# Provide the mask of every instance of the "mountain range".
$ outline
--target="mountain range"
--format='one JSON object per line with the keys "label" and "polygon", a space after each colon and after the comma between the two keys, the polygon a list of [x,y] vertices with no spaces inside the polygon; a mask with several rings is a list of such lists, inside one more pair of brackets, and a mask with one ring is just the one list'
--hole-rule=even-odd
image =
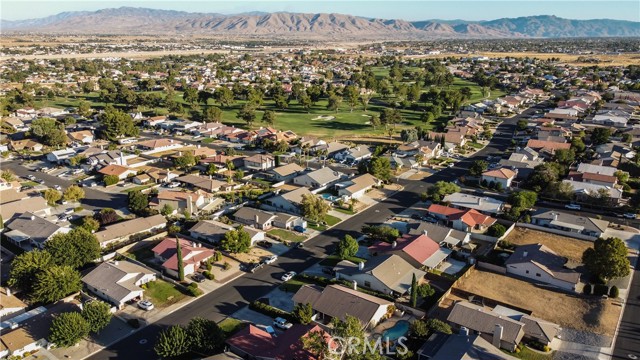
{"label": "mountain range", "polygon": [[433,38],[537,38],[596,37],[629,37],[640,36],[640,22],[605,19],[583,20],[571,20],[548,15],[498,19],[489,21],[439,20],[407,21],[399,19],[379,19],[340,14],[319,13],[315,14],[278,12],[274,13],[253,12],[231,15],[212,13],[199,13],[143,8],[121,7],[90,11],[65,12],[42,18],[15,21],[1,20],[0,27],[5,34],[15,32],[66,34],[123,34],[132,35],[155,34],[177,35],[184,34],[254,36],[290,36],[346,38],[403,38],[410,39]]}

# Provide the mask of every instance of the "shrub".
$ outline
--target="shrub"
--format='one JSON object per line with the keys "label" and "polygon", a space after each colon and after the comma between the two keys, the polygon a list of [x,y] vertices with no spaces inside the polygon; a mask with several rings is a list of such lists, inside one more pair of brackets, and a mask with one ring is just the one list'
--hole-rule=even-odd
{"label": "shrub", "polygon": [[190,283],[187,288],[187,292],[190,296],[197,297],[203,294],[202,290],[200,290],[197,283]]}
{"label": "shrub", "polygon": [[215,280],[215,275],[213,274],[209,271],[204,271],[203,273],[204,277],[210,280]]}
{"label": "shrub", "polygon": [[256,300],[249,304],[249,308],[253,310],[261,313],[273,318],[277,317],[281,317],[286,319],[289,321],[293,321],[295,320],[292,314],[280,309],[264,303]]}
{"label": "shrub", "polygon": [[609,291],[609,297],[612,298],[618,298],[619,294],[619,290],[617,286],[616,287],[615,285],[611,287]]}
{"label": "shrub", "polygon": [[592,291],[592,286],[590,284],[586,284],[583,289],[583,293],[586,295],[591,295]]}
{"label": "shrub", "polygon": [[105,176],[104,176],[103,180],[106,186],[109,186],[117,184],[120,180],[118,176],[114,175],[107,175]]}
{"label": "shrub", "polygon": [[608,286],[600,284],[598,284],[594,286],[593,290],[593,294],[598,296],[607,295],[609,291],[609,290]]}
{"label": "shrub", "polygon": [[231,268],[231,264],[227,262],[226,261],[223,265],[223,269],[225,270],[229,270]]}

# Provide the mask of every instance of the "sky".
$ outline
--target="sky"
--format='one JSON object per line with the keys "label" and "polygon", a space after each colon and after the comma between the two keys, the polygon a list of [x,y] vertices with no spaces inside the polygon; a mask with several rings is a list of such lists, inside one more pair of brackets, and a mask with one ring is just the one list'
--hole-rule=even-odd
{"label": "sky", "polygon": [[475,0],[388,0],[384,1],[358,0],[327,1],[321,0],[254,0],[250,1],[238,0],[194,0],[180,1],[134,0],[130,1],[80,0],[1,0],[0,5],[0,18],[7,20],[19,20],[43,17],[67,11],[94,10],[126,6],[198,12],[232,14],[254,11],[273,12],[282,11],[316,13],[337,13],[368,17],[391,19],[402,19],[410,21],[433,19],[451,20],[458,19],[475,21],[480,20],[492,20],[497,18],[542,15],[552,15],[572,19],[599,19],[606,18],[640,22],[640,1],[636,0],[506,0],[495,1]]}

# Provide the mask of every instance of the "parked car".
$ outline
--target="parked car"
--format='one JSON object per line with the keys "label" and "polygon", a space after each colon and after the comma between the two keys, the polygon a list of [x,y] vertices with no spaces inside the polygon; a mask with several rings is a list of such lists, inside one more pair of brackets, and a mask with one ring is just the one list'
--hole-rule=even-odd
{"label": "parked car", "polygon": [[40,184],[44,184],[46,182],[42,179],[36,179],[35,181]]}
{"label": "parked car", "polygon": [[32,181],[35,181],[36,179],[36,177],[35,176],[30,174],[31,175],[27,175],[26,178]]}
{"label": "parked car", "polygon": [[190,278],[196,282],[201,283],[205,281],[205,277],[200,273],[194,273]]}
{"label": "parked car", "polygon": [[625,213],[624,215],[623,213],[623,217],[629,219],[636,219],[637,215],[634,213]]}
{"label": "parked car", "polygon": [[277,255],[274,255],[270,256],[265,259],[264,260],[265,264],[271,264],[277,261]]}
{"label": "parked car", "polygon": [[296,272],[292,271],[290,271],[286,273],[281,277],[281,280],[286,282],[287,281],[293,278],[296,274]]}
{"label": "parked car", "polygon": [[575,204],[571,203],[566,205],[565,206],[566,209],[575,210],[581,210],[581,206],[579,204]]}
{"label": "parked car", "polygon": [[89,187],[96,187],[98,184],[95,182],[91,182],[90,184],[89,182]]}
{"label": "parked car", "polygon": [[262,263],[252,263],[254,264],[250,265],[248,270],[252,273],[253,273],[264,266],[264,264]]}
{"label": "parked car", "polygon": [[56,190],[61,191],[62,189],[63,188],[59,185],[55,185],[53,188]]}
{"label": "parked car", "polygon": [[292,327],[294,325],[285,319],[280,317],[278,317],[274,319],[273,324],[275,326],[281,329],[286,330]]}
{"label": "parked car", "polygon": [[304,227],[300,226],[295,226],[294,225],[293,230],[300,233],[303,233],[307,230]]}
{"label": "parked car", "polygon": [[166,187],[171,188],[176,188],[180,186],[180,183],[176,182],[174,182],[167,184]]}
{"label": "parked car", "polygon": [[139,302],[138,303],[138,307],[144,310],[149,311],[153,309],[154,309],[154,304],[147,300],[143,300]]}
{"label": "parked car", "polygon": [[257,242],[257,245],[266,249],[268,249],[272,247],[273,245],[272,243],[266,240],[262,240]]}

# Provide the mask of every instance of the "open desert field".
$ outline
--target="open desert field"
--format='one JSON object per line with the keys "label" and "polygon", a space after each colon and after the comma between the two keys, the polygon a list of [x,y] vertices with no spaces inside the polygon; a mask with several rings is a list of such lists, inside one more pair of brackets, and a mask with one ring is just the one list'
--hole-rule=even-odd
{"label": "open desert field", "polygon": [[531,310],[534,316],[557,323],[563,327],[584,331],[588,331],[613,337],[621,309],[620,306],[614,305],[612,300],[602,300],[598,298],[585,298],[580,295],[571,295],[541,288],[531,283],[506,276],[484,271],[475,270],[465,279],[457,285],[459,289],[525,309]]}
{"label": "open desert field", "polygon": [[573,261],[577,262],[581,262],[583,252],[588,248],[593,247],[593,243],[589,241],[576,239],[549,233],[520,227],[516,227],[507,237],[505,240],[516,245],[536,244],[539,243],[548,247],[559,255],[568,258]]}

